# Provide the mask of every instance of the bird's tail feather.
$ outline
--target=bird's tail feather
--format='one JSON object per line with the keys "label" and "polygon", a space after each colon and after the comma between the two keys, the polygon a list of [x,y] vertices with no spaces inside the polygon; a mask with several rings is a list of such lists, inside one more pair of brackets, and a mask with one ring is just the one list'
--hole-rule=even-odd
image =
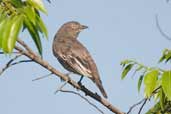
{"label": "bird's tail feather", "polygon": [[99,80],[100,81],[96,81],[96,85],[97,85],[100,91],[105,98],[107,98],[107,95],[104,89],[101,81]]}

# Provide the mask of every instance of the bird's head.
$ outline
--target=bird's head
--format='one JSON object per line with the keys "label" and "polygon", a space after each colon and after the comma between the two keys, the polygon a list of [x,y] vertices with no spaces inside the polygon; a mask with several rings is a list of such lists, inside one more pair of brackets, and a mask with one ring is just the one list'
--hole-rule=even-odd
{"label": "bird's head", "polygon": [[78,22],[74,21],[69,21],[71,22],[68,22],[63,25],[62,26],[59,31],[60,32],[64,32],[62,33],[70,37],[72,36],[73,38],[77,38],[77,37],[81,31],[88,28],[88,26],[82,25]]}

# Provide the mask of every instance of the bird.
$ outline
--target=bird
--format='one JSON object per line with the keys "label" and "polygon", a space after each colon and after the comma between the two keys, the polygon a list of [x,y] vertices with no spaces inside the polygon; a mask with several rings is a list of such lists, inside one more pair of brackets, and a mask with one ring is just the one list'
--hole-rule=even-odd
{"label": "bird", "polygon": [[83,78],[83,77],[87,77],[93,81],[97,86],[104,97],[107,98],[107,95],[104,88],[103,89],[102,81],[101,81],[97,67],[94,61],[89,52],[86,48],[78,39],[78,37],[81,31],[88,28],[88,26],[80,24],[79,22],[75,21],[71,21],[64,23],[59,29],[55,35],[54,38],[52,46],[53,55],[56,57],[59,62],[64,68],[70,72],[80,75],[81,77],[79,81],[79,84]]}

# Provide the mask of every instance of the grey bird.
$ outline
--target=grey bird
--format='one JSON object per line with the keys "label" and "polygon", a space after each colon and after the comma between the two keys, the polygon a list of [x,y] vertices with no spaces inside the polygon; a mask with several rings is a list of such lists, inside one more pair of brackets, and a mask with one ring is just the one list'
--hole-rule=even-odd
{"label": "grey bird", "polygon": [[52,49],[53,47],[53,53],[54,55],[64,68],[69,71],[82,76],[79,82],[82,80],[83,76],[85,76],[91,79],[97,86],[101,92],[104,97],[107,98],[107,95],[102,85],[98,71],[95,63],[87,49],[77,40],[78,36],[80,32],[88,27],[84,25],[82,25],[78,22],[74,21],[70,21],[62,25],[61,27],[56,34],[54,38],[53,44]]}

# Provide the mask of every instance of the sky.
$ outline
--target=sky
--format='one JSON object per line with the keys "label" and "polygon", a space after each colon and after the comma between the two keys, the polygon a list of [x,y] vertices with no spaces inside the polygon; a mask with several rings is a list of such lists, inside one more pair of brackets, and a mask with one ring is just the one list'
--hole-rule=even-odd
{"label": "sky", "polygon": [[[162,52],[165,48],[171,48],[171,42],[164,38],[160,33],[156,26],[155,15],[158,15],[161,27],[165,33],[171,36],[171,22],[170,24],[171,17],[170,13],[171,7],[171,3],[168,3],[164,0],[98,0],[52,0],[50,5],[48,2],[44,1],[46,7],[48,11],[48,15],[41,15],[49,31],[49,40],[42,38],[43,48],[43,58],[57,69],[64,73],[68,73],[58,62],[52,53],[52,47],[53,37],[62,24],[69,21],[77,21],[90,27],[79,34],[79,39],[87,48],[96,62],[104,88],[107,92],[109,98],[108,99],[111,103],[122,111],[127,112],[131,106],[143,98],[143,87],[139,94],[137,90],[137,85],[138,75],[132,76],[131,71],[128,75],[125,80],[121,80],[122,67],[120,66],[120,62],[125,59],[131,59],[136,60],[148,66],[158,66],[162,68],[168,68],[168,66],[164,64],[159,64],[157,63]],[[95,114],[99,113],[96,109],[91,106],[81,98],[75,95],[67,93],[60,93],[54,94],[57,88],[63,84],[60,79],[54,76],[34,82],[32,80],[38,77],[48,74],[49,72],[36,63],[25,63],[8,69],[0,78],[0,114],[67,114],[69,113],[74,114],[84,113],[82,114]],[[84,85],[93,91],[100,93],[98,89],[90,79],[84,78],[83,83]],[[27,32],[23,32],[20,37],[36,51],[36,48]],[[88,97],[88,99],[104,111],[105,114],[112,114],[110,111],[97,102]],[[0,55],[0,67],[1,69],[10,58],[11,57]],[[80,91],[73,89],[70,85],[66,85],[63,89],[72,90],[80,93],[83,95]],[[149,109],[152,104],[148,102],[144,109],[143,113]],[[80,77],[76,75],[70,75],[74,80],[78,81]],[[138,109],[137,109],[132,113],[135,114]],[[21,59],[28,59],[24,57]]]}

